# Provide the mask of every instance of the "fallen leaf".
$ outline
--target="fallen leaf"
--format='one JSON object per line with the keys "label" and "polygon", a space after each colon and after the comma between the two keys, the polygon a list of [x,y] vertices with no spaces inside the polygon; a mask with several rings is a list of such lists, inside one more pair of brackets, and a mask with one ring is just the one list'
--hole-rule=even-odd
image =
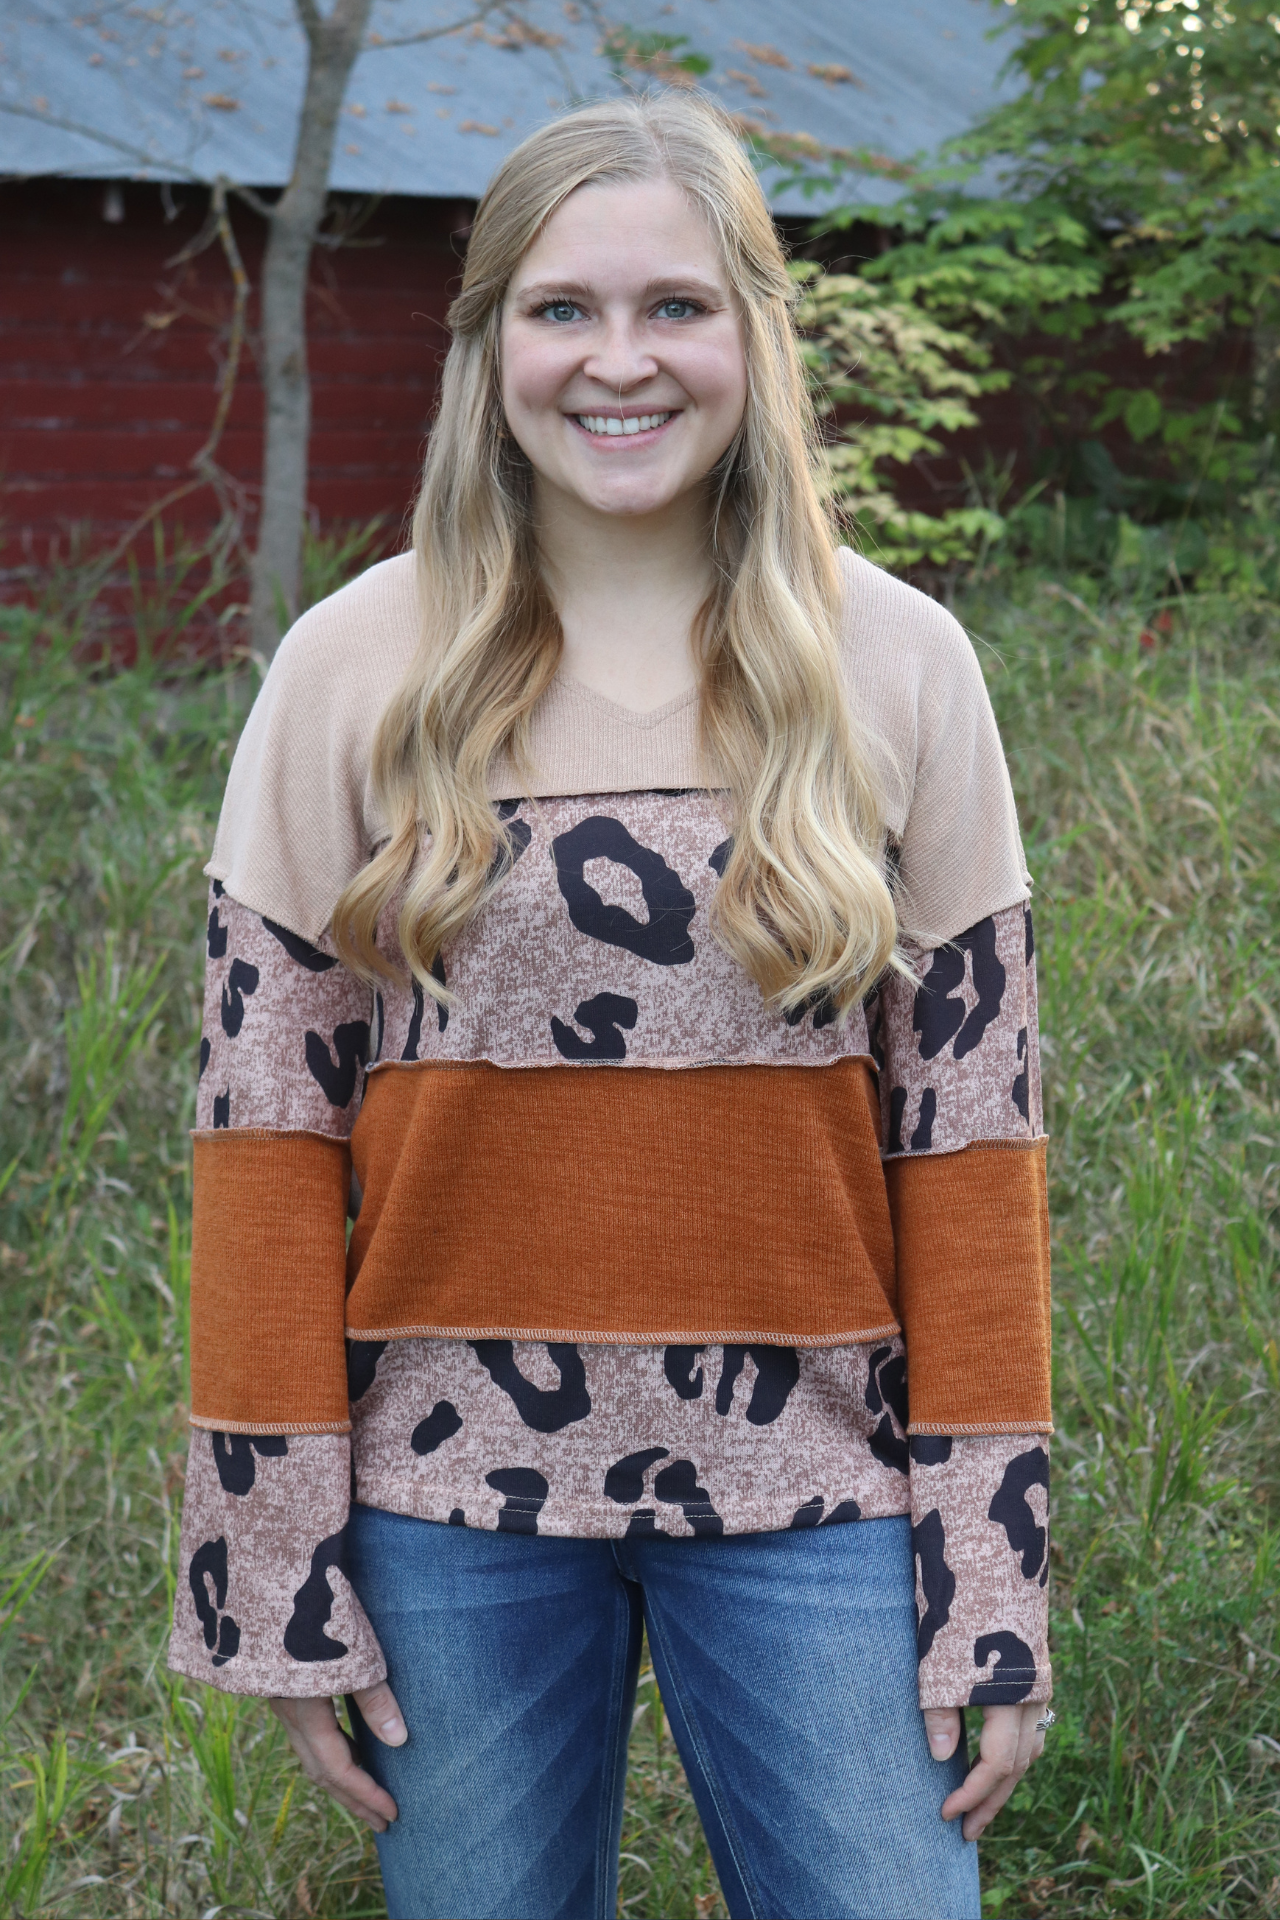
{"label": "fallen leaf", "polygon": [[726,70],[726,77],[737,82],[745,87],[754,97],[763,98],[767,97],[767,92],[755,76],[743,70],[732,68]]}
{"label": "fallen leaf", "polygon": [[466,120],[458,124],[458,131],[462,133],[478,133],[497,138],[499,130],[495,126],[470,120]]}
{"label": "fallen leaf", "polygon": [[792,64],[785,54],[770,45],[747,43],[739,40],[734,43],[738,48],[758,63],[789,70]]}
{"label": "fallen leaf", "polygon": [[241,104],[238,99],[223,93],[209,93],[202,96],[204,104],[216,110],[230,112],[239,110]]}

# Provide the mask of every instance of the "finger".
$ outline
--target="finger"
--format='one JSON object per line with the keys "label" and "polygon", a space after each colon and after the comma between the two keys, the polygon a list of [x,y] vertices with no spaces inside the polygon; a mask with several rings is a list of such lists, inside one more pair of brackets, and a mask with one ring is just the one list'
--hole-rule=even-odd
{"label": "finger", "polygon": [[950,1758],[955,1751],[960,1737],[960,1713],[958,1708],[932,1708],[922,1710],[930,1752],[935,1760],[944,1761]]}
{"label": "finger", "polygon": [[397,1746],[404,1744],[408,1737],[407,1728],[391,1688],[383,1681],[368,1688],[356,1690],[353,1696],[357,1707],[366,1724],[377,1739],[386,1745]]}
{"label": "finger", "polygon": [[943,1819],[948,1821],[979,1806],[1013,1771],[1016,1764],[1021,1716],[1017,1708],[989,1707],[985,1709],[978,1760],[960,1787],[947,1797],[941,1810]]}
{"label": "finger", "polygon": [[[1035,1725],[1040,1708],[1022,1708],[1016,1727],[1017,1740],[1012,1761],[1007,1770],[980,1802],[969,1811],[962,1828],[966,1840],[975,1839],[989,1826],[1016,1788],[1032,1761],[1043,1749],[1044,1735]],[[999,1760],[995,1763],[1003,1769],[1008,1756],[1007,1733],[999,1729],[992,1729],[993,1735],[999,1735]],[[972,1782],[979,1769],[975,1769],[965,1784],[966,1789]]]}
{"label": "finger", "polygon": [[354,1760],[348,1739],[339,1727],[331,1700],[327,1698],[271,1702],[284,1725],[289,1742],[307,1777],[380,1832],[398,1816],[395,1800]]}
{"label": "finger", "polygon": [[382,1832],[397,1818],[398,1809],[393,1797],[382,1788],[363,1769],[353,1766],[348,1774],[339,1779],[326,1775],[316,1781],[334,1800],[365,1821],[377,1832]]}
{"label": "finger", "polygon": [[961,1829],[966,1840],[976,1839],[991,1823],[1010,1797],[1019,1783],[1021,1775],[1011,1774],[976,1808],[966,1815]]}
{"label": "finger", "polygon": [[354,1793],[346,1793],[329,1784],[326,1788],[329,1797],[355,1817],[363,1821],[376,1833],[384,1833],[391,1821],[382,1810]]}
{"label": "finger", "polygon": [[1019,1732],[1016,1768],[1020,1776],[1027,1770],[1036,1754],[1036,1743],[1043,1745],[1043,1733],[1038,1730],[1036,1724],[1043,1710],[1037,1705],[1027,1705],[1022,1708]]}
{"label": "finger", "polygon": [[962,1813],[969,1813],[981,1805],[1008,1782],[1010,1792],[1018,1777],[1014,1772],[1012,1760],[993,1761],[979,1760],[971,1770],[962,1784],[947,1797],[941,1809],[942,1818],[948,1822]]}
{"label": "finger", "polygon": [[394,1798],[364,1769],[352,1757],[344,1735],[339,1735],[338,1751],[326,1748],[323,1759],[317,1764],[314,1754],[302,1763],[309,1777],[335,1798],[365,1818],[378,1817],[384,1825],[396,1819],[398,1811]]}

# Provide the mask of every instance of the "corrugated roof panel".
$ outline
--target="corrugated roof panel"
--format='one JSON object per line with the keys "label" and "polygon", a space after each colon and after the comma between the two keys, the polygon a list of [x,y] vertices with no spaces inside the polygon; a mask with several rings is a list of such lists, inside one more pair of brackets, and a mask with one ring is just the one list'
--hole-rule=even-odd
{"label": "corrugated roof panel", "polygon": [[[288,178],[303,75],[303,37],[288,0],[176,0],[147,7],[115,0],[9,0],[0,48],[0,135],[0,173],[214,180],[219,175],[247,184],[276,187]],[[1009,90],[999,77],[1009,41],[989,37],[1006,13],[986,0],[628,0],[625,21],[634,32],[679,35],[713,62],[705,83],[731,108],[775,132],[807,134],[826,145],[872,149],[898,161],[932,151]],[[471,198],[479,195],[500,158],[532,129],[573,101],[616,92],[621,87],[601,49],[600,12],[575,0],[529,0],[517,13],[530,31],[513,33],[498,15],[486,26],[414,46],[369,46],[352,72],[334,159],[332,185],[340,190]],[[455,19],[469,9],[440,0],[376,0],[371,35],[386,41]],[[779,211],[810,212],[816,204],[793,191],[773,197]],[[860,197],[883,201],[897,191],[889,181],[863,178]]]}

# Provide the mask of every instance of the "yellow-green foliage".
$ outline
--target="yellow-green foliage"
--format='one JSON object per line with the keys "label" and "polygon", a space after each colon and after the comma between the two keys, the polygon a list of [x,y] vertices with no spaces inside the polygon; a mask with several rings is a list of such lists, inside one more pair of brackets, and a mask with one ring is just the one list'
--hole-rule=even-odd
{"label": "yellow-green foliage", "polygon": [[924,564],[949,571],[971,561],[1004,533],[999,515],[984,507],[953,508],[936,515],[902,505],[898,496],[903,470],[922,455],[938,455],[944,448],[939,436],[977,424],[973,403],[981,393],[1007,385],[1008,375],[989,369],[989,350],[958,328],[944,326],[910,298],[856,276],[823,274],[810,262],[796,262],[792,270],[804,289],[797,320],[820,419],[843,417],[823,448],[820,472],[826,490],[852,534],[880,564],[898,568]]}

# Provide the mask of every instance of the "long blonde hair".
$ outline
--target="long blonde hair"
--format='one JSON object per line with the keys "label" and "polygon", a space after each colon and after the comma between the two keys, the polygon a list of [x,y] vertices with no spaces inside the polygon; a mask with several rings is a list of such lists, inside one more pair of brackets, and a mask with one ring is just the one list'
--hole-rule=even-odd
{"label": "long blonde hair", "polygon": [[844,1013],[891,961],[897,926],[881,867],[883,823],[875,784],[846,714],[838,656],[839,582],[833,539],[811,477],[813,421],[792,322],[794,290],[764,197],[729,117],[705,96],[666,93],[610,100],[567,114],[530,136],[504,161],[479,205],[468,245],[462,289],[448,313],[452,339],[412,528],[426,629],[410,672],[384,712],[375,740],[372,778],[391,836],[334,908],[333,937],[344,960],[367,978],[395,973],[375,944],[380,916],[401,887],[398,939],[415,979],[439,1001],[449,997],[432,965],[500,884],[513,859],[510,841],[487,792],[486,774],[500,749],[527,773],[530,712],[556,673],[564,637],[542,578],[531,516],[532,470],[504,425],[498,347],[504,299],[515,266],[564,200],[581,185],[672,179],[713,231],[743,319],[748,391],[738,435],[709,478],[715,584],[699,619],[702,756],[726,796],[732,847],[711,908],[715,935],[779,1009],[792,1014],[823,995]]}

